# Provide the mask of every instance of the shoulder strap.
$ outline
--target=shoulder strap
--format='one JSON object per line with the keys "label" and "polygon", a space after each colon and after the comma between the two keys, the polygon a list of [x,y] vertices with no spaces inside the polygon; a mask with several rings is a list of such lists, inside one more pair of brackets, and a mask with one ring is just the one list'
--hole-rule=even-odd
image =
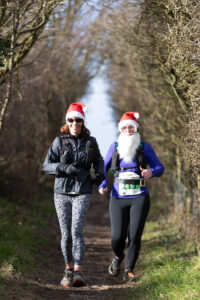
{"label": "shoulder strap", "polygon": [[136,159],[138,163],[139,167],[140,167],[144,169],[145,169],[147,165],[144,152],[144,142],[142,139],[141,142],[136,154]]}
{"label": "shoulder strap", "polygon": [[86,151],[93,150],[94,150],[96,145],[95,144],[94,139],[91,137],[90,136],[86,142]]}
{"label": "shoulder strap", "polygon": [[111,172],[114,174],[119,167],[119,155],[117,150],[118,144],[119,143],[115,142],[115,147],[112,157],[111,168]]}
{"label": "shoulder strap", "polygon": [[70,142],[70,138],[64,135],[62,135],[59,137],[60,141],[61,148],[60,152],[61,152],[60,158],[60,162],[66,164],[73,146],[72,145]]}
{"label": "shoulder strap", "polygon": [[68,149],[70,148],[68,147],[72,147],[72,146],[70,142],[70,138],[64,135],[62,135],[61,134],[60,139],[61,148],[63,152]]}

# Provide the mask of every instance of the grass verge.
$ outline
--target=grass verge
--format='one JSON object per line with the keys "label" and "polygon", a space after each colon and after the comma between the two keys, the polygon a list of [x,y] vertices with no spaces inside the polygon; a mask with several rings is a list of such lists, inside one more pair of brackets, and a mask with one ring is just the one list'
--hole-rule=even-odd
{"label": "grass verge", "polygon": [[54,212],[53,206],[52,206],[46,201],[42,202],[34,201],[33,199],[28,203],[18,201],[14,202],[0,196],[0,238],[1,242],[0,251],[0,289],[2,289],[5,280],[14,276],[18,276],[23,275],[30,271],[32,267],[34,267],[36,257],[42,248],[49,243],[48,239],[44,234],[48,219]]}
{"label": "grass verge", "polygon": [[133,287],[127,297],[127,299],[151,299],[155,300],[166,299],[173,300],[196,299],[200,299],[200,259],[194,246],[191,242],[186,240],[180,236],[177,226],[163,219],[162,221],[150,221],[146,223],[145,231],[143,237],[142,250],[138,265],[137,270],[143,274]]}

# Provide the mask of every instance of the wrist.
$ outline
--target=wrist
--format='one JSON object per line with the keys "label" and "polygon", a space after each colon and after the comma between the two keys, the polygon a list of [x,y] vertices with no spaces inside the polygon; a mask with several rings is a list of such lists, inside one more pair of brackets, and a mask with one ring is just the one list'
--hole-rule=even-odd
{"label": "wrist", "polygon": [[58,166],[59,171],[64,172],[66,172],[66,170],[68,166],[67,164],[62,163],[61,162]]}
{"label": "wrist", "polygon": [[150,170],[152,174],[152,178],[154,176],[153,171],[153,169],[150,169]]}

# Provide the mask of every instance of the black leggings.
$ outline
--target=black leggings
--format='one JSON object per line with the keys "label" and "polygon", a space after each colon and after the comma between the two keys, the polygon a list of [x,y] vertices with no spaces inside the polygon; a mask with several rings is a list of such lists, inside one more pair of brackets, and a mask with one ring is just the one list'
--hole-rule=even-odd
{"label": "black leggings", "polygon": [[149,195],[143,195],[136,198],[123,199],[119,199],[111,198],[109,207],[111,224],[111,233],[112,235],[111,240],[111,244],[114,252],[116,256],[120,257],[124,257],[124,252],[126,239],[128,236],[128,240],[126,252],[125,269],[133,270],[139,255],[141,244],[141,239],[145,223],[150,207],[150,200]]}

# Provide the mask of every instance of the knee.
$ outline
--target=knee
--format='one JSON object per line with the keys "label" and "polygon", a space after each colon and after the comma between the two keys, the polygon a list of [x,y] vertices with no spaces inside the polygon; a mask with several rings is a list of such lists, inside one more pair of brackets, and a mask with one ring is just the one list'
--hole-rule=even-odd
{"label": "knee", "polygon": [[61,241],[63,242],[67,242],[71,240],[72,238],[70,233],[66,232],[62,234],[61,237]]}
{"label": "knee", "polygon": [[78,239],[83,237],[83,230],[80,228],[73,228],[72,231],[72,237],[76,239]]}
{"label": "knee", "polygon": [[138,247],[140,247],[141,241],[141,237],[140,237],[133,235],[134,236],[129,236],[129,244],[136,245]]}
{"label": "knee", "polygon": [[117,245],[123,242],[124,242],[125,238],[123,236],[119,235],[113,235],[111,239],[111,243]]}

